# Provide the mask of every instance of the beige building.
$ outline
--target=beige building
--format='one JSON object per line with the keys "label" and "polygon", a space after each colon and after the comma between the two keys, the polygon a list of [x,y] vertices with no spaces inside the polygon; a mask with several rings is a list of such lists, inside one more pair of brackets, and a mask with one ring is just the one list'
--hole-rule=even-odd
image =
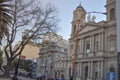
{"label": "beige building", "polygon": [[[41,44],[37,44],[32,42],[30,42],[26,44],[22,52],[22,57],[20,58],[31,59],[35,59],[39,57],[39,51],[41,47]],[[19,41],[18,44],[19,46]]]}
{"label": "beige building", "polygon": [[[73,15],[72,25],[71,36],[69,40],[69,46],[70,44],[68,58],[67,70],[66,79],[69,79],[73,74],[72,75],[73,68],[74,54],[75,50],[77,51],[76,62],[76,69],[75,67],[74,72],[75,70],[73,80],[106,80],[106,73],[111,71],[117,73],[117,56],[116,39],[116,0],[107,0],[106,3],[106,9],[107,13],[106,17],[106,21],[95,22],[95,16],[91,16],[90,13],[87,17],[87,22],[86,19],[86,15],[87,13],[85,9],[80,5],[74,10]],[[78,35],[78,45],[75,44],[77,32],[79,32]]]}
{"label": "beige building", "polygon": [[26,45],[25,46],[22,52],[22,55],[26,57],[26,59],[35,59],[39,57],[39,51],[41,47],[40,43],[39,45],[34,43],[29,43]]}

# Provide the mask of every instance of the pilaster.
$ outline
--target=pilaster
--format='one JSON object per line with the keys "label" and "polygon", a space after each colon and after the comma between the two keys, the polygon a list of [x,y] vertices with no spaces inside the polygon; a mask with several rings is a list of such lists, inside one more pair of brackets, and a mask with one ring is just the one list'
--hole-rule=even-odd
{"label": "pilaster", "polygon": [[104,64],[103,66],[103,61],[101,61],[101,77],[103,80],[104,70],[103,68]]}
{"label": "pilaster", "polygon": [[98,61],[98,79],[100,79],[100,61]]}
{"label": "pilaster", "polygon": [[91,62],[91,74],[90,76],[92,79],[93,75],[93,62]]}
{"label": "pilaster", "polygon": [[90,62],[88,62],[88,78],[90,78],[90,73],[91,75],[90,71],[91,72]]}
{"label": "pilaster", "polygon": [[92,52],[94,52],[95,48],[94,50],[94,45],[95,41],[94,40],[95,36],[93,34],[92,39]]}
{"label": "pilaster", "polygon": [[99,52],[101,49],[101,33],[99,33]]}

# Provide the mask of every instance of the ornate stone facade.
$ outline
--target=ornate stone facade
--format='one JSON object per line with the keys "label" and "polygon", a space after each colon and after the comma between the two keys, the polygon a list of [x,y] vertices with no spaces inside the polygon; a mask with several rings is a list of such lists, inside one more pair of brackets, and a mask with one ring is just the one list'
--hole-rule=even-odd
{"label": "ornate stone facade", "polygon": [[67,69],[66,79],[69,79],[72,74],[72,68],[74,57],[75,48],[76,44],[75,45],[76,35],[77,31],[79,31],[78,36],[77,56],[76,61],[76,65],[75,76],[76,80],[106,80],[106,73],[112,68],[116,73],[117,71],[117,56],[116,39],[116,12],[115,14],[116,6],[116,1],[114,0],[107,0],[106,5],[107,17],[106,21],[101,21],[96,23],[95,20],[91,20],[89,16],[87,21],[85,21],[86,15],[87,12],[86,12],[84,8],[80,5],[75,9],[73,14],[72,29],[71,36],[69,40],[69,46],[70,44],[68,58],[67,63]]}
{"label": "ornate stone facade", "polygon": [[50,33],[47,33],[43,39],[42,46],[42,48],[40,50],[39,55],[40,53],[40,58],[38,58],[37,63],[38,67],[37,65],[37,72],[40,73],[49,75],[53,77],[60,78],[62,76],[64,76],[66,71],[65,72],[66,66],[66,61],[64,61],[66,56],[67,56],[68,52],[68,41],[62,38],[63,37],[52,32],[48,32]]}

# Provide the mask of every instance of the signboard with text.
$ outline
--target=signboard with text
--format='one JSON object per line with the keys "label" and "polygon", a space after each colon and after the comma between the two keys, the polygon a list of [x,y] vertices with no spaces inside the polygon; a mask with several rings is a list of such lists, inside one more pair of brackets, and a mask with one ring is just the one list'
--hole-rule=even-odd
{"label": "signboard with text", "polygon": [[107,72],[106,76],[106,80],[116,80],[116,72]]}

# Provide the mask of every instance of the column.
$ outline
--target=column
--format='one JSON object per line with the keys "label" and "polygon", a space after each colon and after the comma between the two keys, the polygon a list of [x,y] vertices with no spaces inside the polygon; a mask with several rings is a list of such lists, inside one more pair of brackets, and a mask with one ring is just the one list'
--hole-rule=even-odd
{"label": "column", "polygon": [[94,52],[94,34],[92,37],[92,52]]}
{"label": "column", "polygon": [[81,39],[81,49],[82,55],[83,53],[84,41],[85,40]]}
{"label": "column", "polygon": [[79,78],[80,74],[80,63],[78,63],[77,70],[77,75]]}
{"label": "column", "polygon": [[92,36],[90,36],[90,52],[92,52]]}
{"label": "column", "polygon": [[90,62],[88,62],[88,78],[90,78],[90,73],[91,75],[90,71],[91,72]]}
{"label": "column", "polygon": [[84,44],[85,46],[84,42],[84,38],[83,37],[82,48],[82,52],[84,55]]}
{"label": "column", "polygon": [[101,33],[99,33],[99,52],[101,49]]}
{"label": "column", "polygon": [[104,67],[103,62],[104,61],[101,61],[101,79],[103,79],[104,72],[103,65]]}
{"label": "column", "polygon": [[79,66],[79,74],[81,78],[81,67],[82,63],[80,61]]}
{"label": "column", "polygon": [[103,37],[104,33],[102,33],[101,36],[101,49],[103,52],[104,46],[103,40],[104,42]]}
{"label": "column", "polygon": [[100,61],[98,61],[98,80],[100,77]]}
{"label": "column", "polygon": [[83,68],[82,70],[83,66],[82,68],[83,64],[81,61],[80,70],[80,77],[82,77],[82,73],[83,71],[82,72]]}
{"label": "column", "polygon": [[83,55],[83,39],[81,39],[81,51]]}
{"label": "column", "polygon": [[80,30],[79,29],[79,24],[77,24],[77,30],[76,31]]}
{"label": "column", "polygon": [[93,78],[93,62],[91,62],[91,76],[89,77]]}
{"label": "column", "polygon": [[80,46],[80,55],[82,53],[81,49],[82,51],[82,40],[80,38],[80,44],[79,42]]}

